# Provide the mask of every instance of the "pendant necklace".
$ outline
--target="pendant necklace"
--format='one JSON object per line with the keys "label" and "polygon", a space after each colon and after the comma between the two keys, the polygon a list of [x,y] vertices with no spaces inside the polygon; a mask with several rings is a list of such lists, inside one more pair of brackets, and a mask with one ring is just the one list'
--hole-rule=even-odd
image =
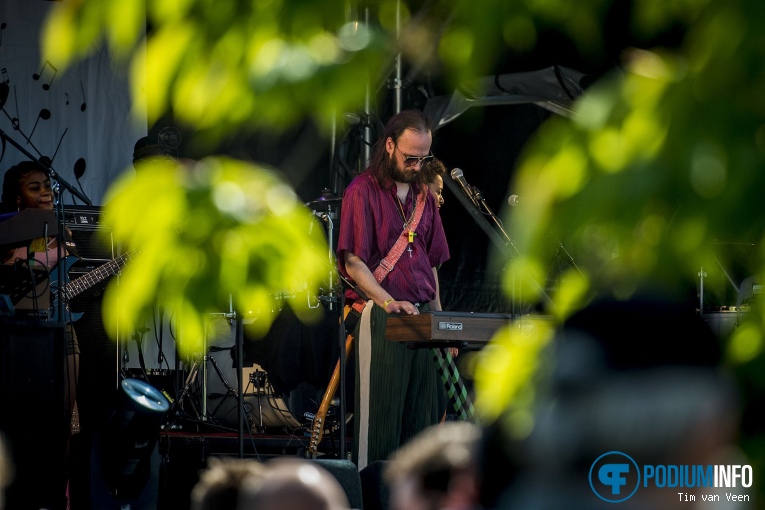
{"label": "pendant necklace", "polygon": [[[406,230],[411,223],[415,214],[416,206],[412,208],[412,213],[409,220],[406,219],[403,206],[399,197],[396,194],[395,199],[398,206],[401,217],[404,222],[403,229]],[[411,258],[413,253],[412,246],[416,233],[410,229],[408,232],[408,246],[406,251],[409,253],[409,257]],[[410,186],[410,193],[412,190]],[[407,195],[408,198],[408,192]]]}

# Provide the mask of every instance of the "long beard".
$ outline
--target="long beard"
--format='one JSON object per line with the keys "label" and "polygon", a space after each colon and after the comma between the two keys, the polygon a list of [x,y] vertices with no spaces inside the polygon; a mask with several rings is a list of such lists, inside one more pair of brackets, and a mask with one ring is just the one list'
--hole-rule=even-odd
{"label": "long beard", "polygon": [[404,167],[403,169],[399,168],[395,159],[391,155],[386,163],[388,167],[388,174],[394,181],[411,184],[418,182],[419,177],[419,173],[414,167],[410,168]]}

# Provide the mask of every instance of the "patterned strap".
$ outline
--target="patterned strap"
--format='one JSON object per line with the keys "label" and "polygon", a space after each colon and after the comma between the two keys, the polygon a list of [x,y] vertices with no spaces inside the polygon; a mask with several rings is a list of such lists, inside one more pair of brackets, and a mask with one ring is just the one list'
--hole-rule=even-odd
{"label": "patterned strap", "polygon": [[392,248],[387,256],[383,258],[374,272],[374,276],[379,284],[391,271],[409,243],[409,232],[415,232],[421,219],[425,205],[428,191],[424,188],[418,197],[415,209],[414,216],[411,223],[404,228],[399,238]]}
{"label": "patterned strap", "polygon": [[446,349],[440,348],[432,348],[431,351],[433,358],[441,372],[441,379],[447,391],[448,398],[461,421],[475,421],[475,410],[472,402],[452,356]]}

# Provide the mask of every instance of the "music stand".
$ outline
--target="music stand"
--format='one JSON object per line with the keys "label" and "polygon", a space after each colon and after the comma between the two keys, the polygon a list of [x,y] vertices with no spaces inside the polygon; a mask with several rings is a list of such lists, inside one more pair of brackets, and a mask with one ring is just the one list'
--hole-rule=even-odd
{"label": "music stand", "polygon": [[[22,245],[24,243],[36,238],[58,234],[58,226],[54,212],[40,209],[25,209],[22,211],[0,216],[0,247],[5,248],[9,248]],[[5,220],[1,218],[8,216]]]}
{"label": "music stand", "polygon": [[[0,266],[0,296],[6,296],[9,303],[4,303],[1,315],[14,316],[18,310],[32,311],[36,314],[40,311],[47,311],[50,305],[49,279],[49,272],[41,263],[39,267],[30,267],[28,262]],[[0,250],[4,250],[22,246],[34,239],[58,234],[58,227],[56,217],[53,211],[34,209],[26,209],[17,213],[5,215],[6,219],[0,223]]]}
{"label": "music stand", "polygon": [[34,313],[36,317],[38,312],[47,312],[50,305],[49,276],[47,269],[30,267],[27,262],[11,265],[0,265],[0,296],[8,296],[12,308],[7,315],[16,317],[21,311]]}

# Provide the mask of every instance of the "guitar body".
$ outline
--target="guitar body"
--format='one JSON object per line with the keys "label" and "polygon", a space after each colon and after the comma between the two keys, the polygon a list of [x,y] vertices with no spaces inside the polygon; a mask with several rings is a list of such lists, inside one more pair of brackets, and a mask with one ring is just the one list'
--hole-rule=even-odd
{"label": "guitar body", "polygon": [[[319,409],[314,417],[311,429],[311,436],[307,453],[308,458],[316,458],[318,454],[318,447],[323,437],[325,429],[325,419],[329,409],[332,400],[338,387],[340,378],[340,361],[338,360],[327,388],[321,402]],[[346,356],[352,352],[353,342],[353,336],[349,334],[346,339]],[[342,442],[346,438],[341,438]],[[340,418],[345,420],[345,417]]]}
{"label": "guitar body", "polygon": [[79,258],[74,256],[68,256],[61,260],[51,272],[49,277],[51,296],[51,307],[49,320],[56,322],[61,321],[67,323],[78,321],[84,313],[78,312],[73,313],[69,311],[68,302],[64,309],[64,317],[60,319],[58,302],[59,296],[59,272],[62,272],[64,287],[69,283],[68,273],[71,267],[78,262]]}

